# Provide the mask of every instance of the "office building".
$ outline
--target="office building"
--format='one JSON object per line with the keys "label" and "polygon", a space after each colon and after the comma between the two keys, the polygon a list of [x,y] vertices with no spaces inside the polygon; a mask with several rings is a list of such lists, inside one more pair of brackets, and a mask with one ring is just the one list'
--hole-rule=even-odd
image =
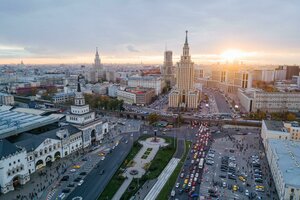
{"label": "office building", "polygon": [[197,108],[199,103],[200,97],[199,91],[195,89],[194,82],[195,84],[194,72],[195,74],[194,68],[194,64],[191,60],[191,57],[189,53],[189,47],[188,43],[187,30],[186,32],[186,36],[182,54],[180,62],[177,63],[176,70],[176,85],[172,90],[169,96],[169,107],[173,107],[178,108],[176,107],[193,108]]}
{"label": "office building", "polygon": [[118,89],[117,94],[117,99],[125,101],[123,102],[129,104],[133,105],[132,104],[144,106],[150,104],[155,96],[155,90],[151,88],[132,88],[128,87],[126,88],[122,88]]}
{"label": "office building", "polygon": [[298,141],[281,140],[275,139],[268,139],[268,146],[266,150],[266,154],[267,158],[276,188],[278,195],[280,200],[285,200],[289,199],[291,200],[295,200],[300,198],[300,178],[299,180],[300,172],[300,142]]}
{"label": "office building", "polygon": [[128,86],[131,87],[137,87],[148,88],[152,88],[155,90],[155,94],[157,95],[161,94],[163,89],[165,86],[165,82],[163,78],[159,75],[150,75],[144,76],[135,75],[128,77]]}
{"label": "office building", "polygon": [[284,112],[288,111],[292,112],[296,112],[300,111],[300,92],[287,92],[283,91],[273,92],[268,92],[260,89],[256,89],[252,88],[253,89],[239,89],[238,92],[238,97],[242,106],[249,112],[263,111],[268,112]]}
{"label": "office building", "polygon": [[14,105],[15,101],[14,103],[14,96],[10,94],[4,93],[0,93],[0,105]]}
{"label": "office building", "polygon": [[164,54],[164,63],[161,69],[161,74],[162,74],[165,81],[167,85],[172,86],[175,84],[175,78],[173,72],[174,71],[173,68],[172,51],[165,51]]}

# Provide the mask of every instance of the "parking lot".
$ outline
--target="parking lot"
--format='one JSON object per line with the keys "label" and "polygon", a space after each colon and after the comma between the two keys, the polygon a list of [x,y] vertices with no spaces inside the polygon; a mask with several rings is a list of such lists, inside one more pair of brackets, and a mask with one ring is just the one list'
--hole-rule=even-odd
{"label": "parking lot", "polygon": [[224,129],[221,134],[225,134],[219,138],[215,132],[215,139],[211,147],[210,151],[213,156],[207,156],[202,181],[200,188],[200,194],[206,197],[210,197],[213,199],[270,199],[278,199],[277,194],[274,188],[274,184],[271,178],[266,158],[263,151],[260,141],[259,132],[258,130],[248,129],[239,130],[233,129]]}

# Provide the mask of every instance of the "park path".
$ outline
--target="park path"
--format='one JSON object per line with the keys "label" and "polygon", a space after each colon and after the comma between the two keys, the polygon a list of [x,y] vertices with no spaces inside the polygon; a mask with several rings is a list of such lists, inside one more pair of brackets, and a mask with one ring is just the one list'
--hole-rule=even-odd
{"label": "park path", "polygon": [[[164,139],[160,138],[159,137],[160,141],[158,143],[154,143],[150,140],[154,138],[148,138],[147,140],[143,141],[139,141],[143,146],[141,149],[134,158],[133,160],[134,162],[133,166],[127,168],[124,174],[127,178],[120,187],[112,199],[113,200],[119,200],[122,196],[130,184],[134,177],[135,178],[141,178],[145,173],[144,167],[146,164],[151,162],[157,153],[160,147],[160,146],[164,146],[168,144],[166,144]],[[144,154],[147,150],[148,148],[152,148],[151,152],[150,153],[147,157],[146,159],[142,158]],[[131,170],[136,170],[138,173],[134,175],[130,174]]]}

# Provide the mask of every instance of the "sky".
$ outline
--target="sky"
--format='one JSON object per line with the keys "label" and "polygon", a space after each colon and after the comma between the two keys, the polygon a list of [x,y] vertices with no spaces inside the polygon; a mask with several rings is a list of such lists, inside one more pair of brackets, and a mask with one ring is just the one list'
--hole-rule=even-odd
{"label": "sky", "polygon": [[8,0],[0,0],[0,64],[20,63],[22,59],[25,64],[58,63],[93,63],[96,47],[98,47],[100,56],[103,63],[146,63],[161,64],[163,60],[163,53],[165,49],[172,50],[174,55],[174,62],[180,58],[185,36],[185,30],[189,30],[189,42],[192,59],[195,63],[210,63],[230,61],[236,59],[247,63],[270,64],[300,64],[300,0],[212,0],[108,0],[28,0],[24,1]]}

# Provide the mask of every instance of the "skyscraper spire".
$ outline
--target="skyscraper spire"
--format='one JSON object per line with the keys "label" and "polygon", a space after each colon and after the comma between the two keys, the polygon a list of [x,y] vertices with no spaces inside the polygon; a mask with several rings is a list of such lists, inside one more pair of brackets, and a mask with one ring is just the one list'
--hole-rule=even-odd
{"label": "skyscraper spire", "polygon": [[186,29],[186,36],[184,45],[183,50],[183,56],[185,60],[188,59],[189,53],[188,37],[188,32]]}
{"label": "skyscraper spire", "polygon": [[97,46],[96,49],[96,57],[99,57],[98,48]]}
{"label": "skyscraper spire", "polygon": [[188,31],[186,29],[186,33],[185,44],[188,45]]}
{"label": "skyscraper spire", "polygon": [[77,92],[81,92],[80,80],[81,74],[78,76],[78,83],[77,88]]}

